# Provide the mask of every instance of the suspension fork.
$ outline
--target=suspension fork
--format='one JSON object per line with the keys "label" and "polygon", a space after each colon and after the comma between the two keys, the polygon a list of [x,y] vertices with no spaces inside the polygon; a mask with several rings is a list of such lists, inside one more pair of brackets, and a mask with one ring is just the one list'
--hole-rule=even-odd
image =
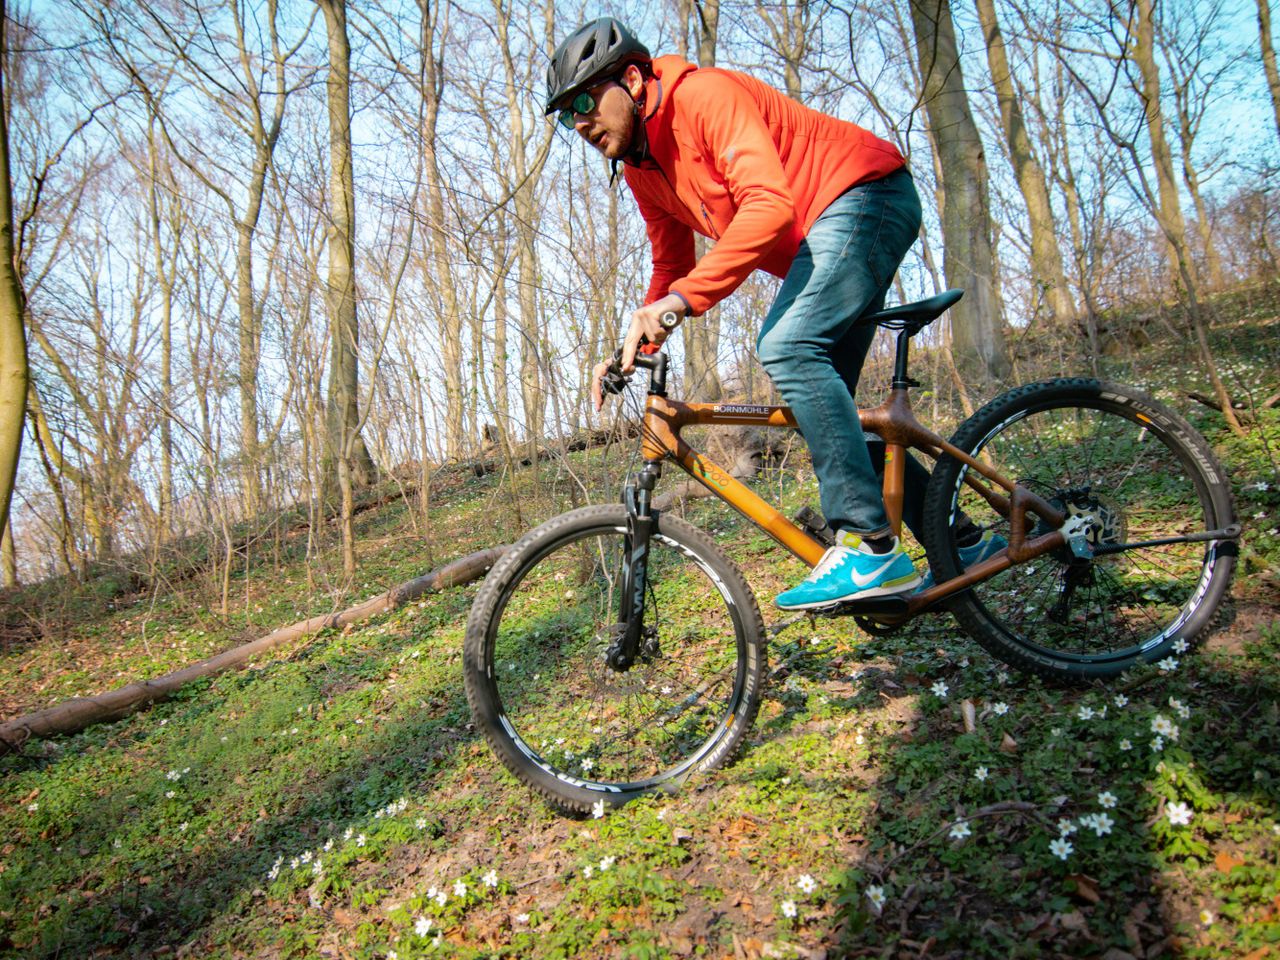
{"label": "suspension fork", "polygon": [[645,634],[644,614],[647,589],[647,569],[650,539],[657,522],[658,511],[651,507],[652,493],[661,474],[660,461],[648,461],[641,470],[635,483],[625,485],[623,499],[627,512],[627,526],[619,602],[619,620],[614,626],[612,640],[606,654],[606,662],[613,670],[624,671],[634,664],[641,649],[641,641]]}

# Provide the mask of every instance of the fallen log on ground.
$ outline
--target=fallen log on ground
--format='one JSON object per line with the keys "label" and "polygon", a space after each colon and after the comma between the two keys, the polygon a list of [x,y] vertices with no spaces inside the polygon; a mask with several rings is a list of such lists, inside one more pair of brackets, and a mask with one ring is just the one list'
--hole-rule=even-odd
{"label": "fallen log on ground", "polygon": [[254,657],[297,639],[324,629],[340,628],[398,608],[422,595],[471,582],[485,574],[510,547],[502,545],[473,553],[343,611],[310,618],[276,630],[267,635],[158,678],[133,682],[121,688],[90,697],[72,699],[0,724],[0,745],[16,752],[30,739],[77,733],[94,724],[119,719],[167,697],[188,682],[243,666]]}
{"label": "fallen log on ground", "polygon": [[[269,634],[166,675],[150,680],[136,681],[118,689],[90,697],[72,699],[0,724],[0,747],[17,752],[29,739],[74,734],[95,724],[120,719],[169,696],[185,684],[243,666],[254,657],[320,630],[343,627],[401,607],[421,595],[474,581],[486,573],[511,546],[505,545],[478,551],[348,609],[336,613],[311,618],[281,628]],[[761,431],[746,429],[728,432],[717,440],[717,455],[733,462],[730,474],[745,481],[759,473],[765,459],[777,452]],[[708,488],[690,479],[663,494],[653,505],[664,510],[681,500],[710,494]],[[598,439],[589,433],[586,443]]]}

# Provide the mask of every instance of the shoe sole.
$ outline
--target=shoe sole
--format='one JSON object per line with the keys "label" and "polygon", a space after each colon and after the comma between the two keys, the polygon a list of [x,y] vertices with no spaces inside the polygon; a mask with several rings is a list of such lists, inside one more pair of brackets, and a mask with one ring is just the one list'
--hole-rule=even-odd
{"label": "shoe sole", "polygon": [[897,584],[891,587],[882,587],[872,588],[834,599],[785,606],[775,601],[775,606],[784,611],[811,610],[820,610],[880,597],[888,597],[913,592],[920,586],[922,579],[918,574],[911,583]]}

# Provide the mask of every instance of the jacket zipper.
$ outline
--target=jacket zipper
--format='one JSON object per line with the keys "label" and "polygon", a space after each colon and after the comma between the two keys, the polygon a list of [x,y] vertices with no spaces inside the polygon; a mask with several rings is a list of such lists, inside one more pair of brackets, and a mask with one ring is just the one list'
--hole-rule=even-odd
{"label": "jacket zipper", "polygon": [[705,203],[700,200],[700,205],[701,211],[711,233],[713,238],[717,240],[720,239],[718,232],[715,227],[705,206]]}
{"label": "jacket zipper", "polygon": [[[679,198],[678,193],[662,165],[651,155],[646,159],[652,163],[659,172],[672,194]],[[720,236],[712,221],[704,201],[700,200],[700,210],[713,239],[719,240]]]}

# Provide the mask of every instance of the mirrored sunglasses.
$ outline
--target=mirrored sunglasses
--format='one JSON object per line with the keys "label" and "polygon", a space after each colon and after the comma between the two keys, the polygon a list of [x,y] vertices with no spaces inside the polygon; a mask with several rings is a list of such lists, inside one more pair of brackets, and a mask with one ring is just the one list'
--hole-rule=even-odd
{"label": "mirrored sunglasses", "polygon": [[568,130],[573,130],[576,122],[576,115],[590,113],[596,108],[597,102],[591,94],[584,91],[576,96],[569,107],[561,110],[558,116],[559,123]]}

